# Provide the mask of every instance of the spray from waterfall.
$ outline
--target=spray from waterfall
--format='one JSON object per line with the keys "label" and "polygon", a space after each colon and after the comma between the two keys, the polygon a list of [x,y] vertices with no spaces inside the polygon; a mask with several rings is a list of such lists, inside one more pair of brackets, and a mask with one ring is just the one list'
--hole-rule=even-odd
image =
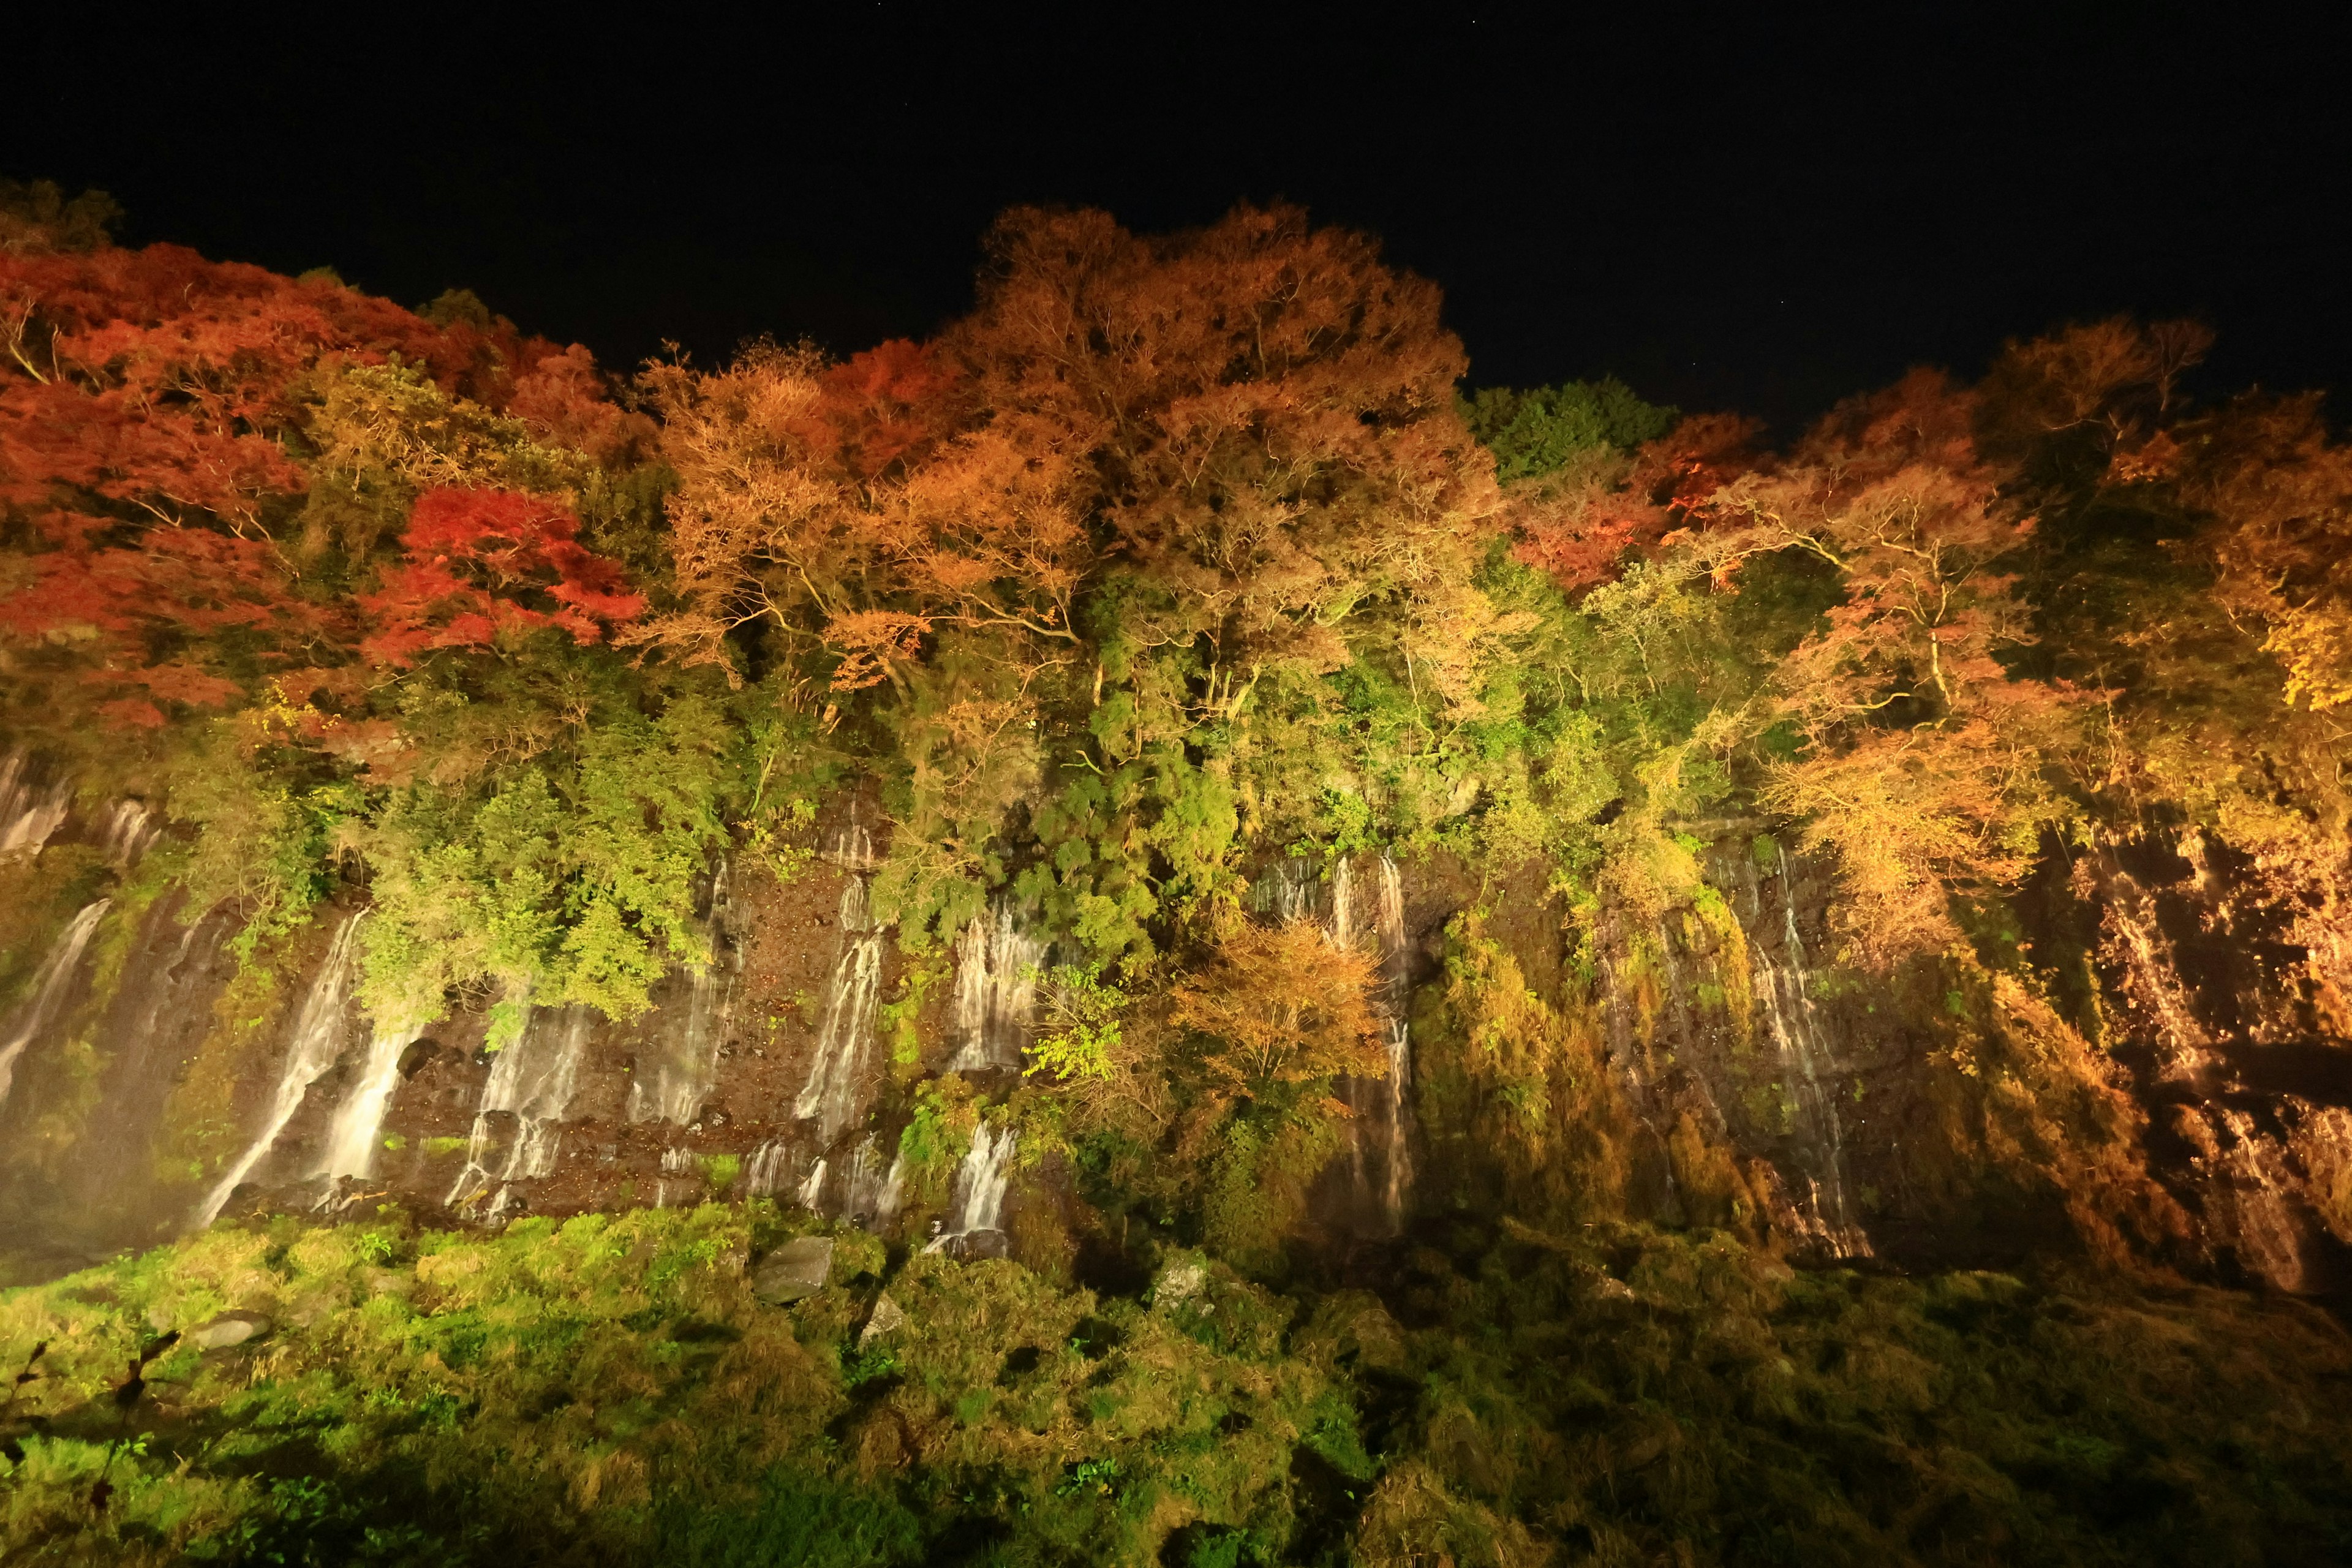
{"label": "spray from waterfall", "polygon": [[955,987],[950,1008],[950,1037],[956,1046],[946,1070],[960,1072],[1018,1068],[1030,1037],[1039,966],[1046,952],[1046,941],[1026,929],[1012,900],[1002,896],[967,924],[958,942]]}
{"label": "spray from waterfall", "polygon": [[881,968],[882,933],[876,926],[868,908],[865,879],[854,876],[845,880],[838,912],[841,948],[829,976],[824,1015],[809,1075],[793,1107],[798,1120],[816,1121],[818,1144],[828,1145],[855,1120],[874,1036]]}
{"label": "spray from waterfall", "polygon": [[[466,1165],[444,1203],[454,1207],[478,1203],[496,1186],[502,1200],[492,1206],[503,1208],[504,1188],[514,1181],[541,1178],[552,1172],[560,1142],[560,1126],[572,1104],[596,1014],[593,1008],[577,1003],[554,1013],[534,1012],[515,1042],[498,1053],[469,1135]],[[499,1145],[500,1114],[511,1119],[511,1130],[502,1149]]]}
{"label": "spray from waterfall", "polygon": [[236,1187],[246,1180],[267,1155],[299,1109],[310,1085],[334,1067],[345,1043],[355,949],[352,936],[365,915],[363,911],[345,917],[303,1001],[262,1129],[208,1195],[196,1219],[199,1227],[215,1219]]}
{"label": "spray from waterfall", "polygon": [[[655,1016],[663,1031],[657,1050],[648,1052],[632,1080],[625,1113],[631,1122],[663,1121],[677,1124],[690,1123],[717,1080],[717,1054],[724,1037],[733,990],[735,954],[726,941],[725,928],[730,897],[730,865],[722,856],[713,870],[702,933],[710,954],[709,963],[687,970],[685,1007],[675,1011],[666,1006]],[[672,1016],[679,1020],[674,1031],[667,1026]]]}
{"label": "spray from waterfall", "polygon": [[80,910],[58,938],[34,975],[29,994],[9,1020],[5,1035],[0,1037],[0,1104],[5,1104],[12,1087],[16,1062],[35,1041],[57,1026],[70,994],[77,968],[98,924],[111,902],[102,898]]}

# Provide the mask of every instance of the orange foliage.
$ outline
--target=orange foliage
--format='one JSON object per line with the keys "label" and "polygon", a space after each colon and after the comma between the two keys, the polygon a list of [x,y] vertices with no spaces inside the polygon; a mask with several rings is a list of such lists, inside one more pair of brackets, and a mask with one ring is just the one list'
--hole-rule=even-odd
{"label": "orange foliage", "polygon": [[1340,1075],[1381,1079],[1389,1070],[1368,998],[1376,966],[1370,952],[1335,946],[1310,922],[1294,921],[1277,928],[1238,922],[1222,937],[1210,963],[1175,986],[1171,1016],[1177,1026],[1207,1037],[1213,1043],[1203,1065],[1222,1093],[1262,1093],[1272,1085],[1303,1083]]}

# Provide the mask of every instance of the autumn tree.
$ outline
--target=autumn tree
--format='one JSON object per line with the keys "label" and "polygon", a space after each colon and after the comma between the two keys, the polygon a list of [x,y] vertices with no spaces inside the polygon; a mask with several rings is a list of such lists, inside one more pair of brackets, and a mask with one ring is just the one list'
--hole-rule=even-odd
{"label": "autumn tree", "polygon": [[1329,1080],[1341,1075],[1384,1078],[1388,1068],[1367,998],[1375,973],[1370,954],[1334,944],[1310,921],[1292,921],[1274,927],[1235,921],[1217,944],[1208,964],[1174,987],[1172,1021],[1209,1041],[1202,1065],[1213,1091],[1229,1096],[1264,1096],[1280,1088]]}
{"label": "autumn tree", "polygon": [[1841,598],[1771,676],[1775,711],[1803,736],[1804,755],[1774,765],[1759,800],[1805,821],[1803,843],[1835,854],[1852,898],[1841,918],[1857,952],[1882,962],[1957,934],[1946,910],[1948,887],[1995,889],[2017,882],[2040,853],[2042,836],[2071,815],[2052,769],[2071,745],[2088,695],[2063,682],[2017,675],[2000,658],[2034,640],[2014,566],[2032,535],[2033,521],[2002,498],[2000,474],[1975,447],[1976,399],[1935,373],[1918,372],[1882,394],[1840,405],[1780,466],[1737,479],[1708,503],[1715,526],[1686,547],[1724,580],[1759,552],[1802,551],[1836,573]]}

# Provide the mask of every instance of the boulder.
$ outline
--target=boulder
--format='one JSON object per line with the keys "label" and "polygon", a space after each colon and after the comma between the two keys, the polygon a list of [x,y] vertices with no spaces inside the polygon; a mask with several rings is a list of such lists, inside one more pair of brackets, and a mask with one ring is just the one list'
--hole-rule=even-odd
{"label": "boulder", "polygon": [[1205,1288],[1208,1279],[1207,1268],[1198,1261],[1175,1264],[1164,1270],[1153,1286],[1152,1300],[1155,1305],[1171,1306],[1182,1303],[1199,1295]]}
{"label": "boulder", "polygon": [[781,1305],[799,1301],[822,1290],[828,1282],[835,1244],[829,1237],[802,1237],[770,1254],[756,1267],[752,1278],[754,1295],[762,1301]]}
{"label": "boulder", "polygon": [[878,1296],[858,1339],[858,1348],[863,1350],[874,1342],[903,1326],[907,1321],[906,1313],[887,1291]]}
{"label": "boulder", "polygon": [[188,1331],[186,1342],[205,1351],[232,1347],[268,1334],[272,1327],[271,1320],[263,1315],[253,1311],[233,1310],[220,1315]]}

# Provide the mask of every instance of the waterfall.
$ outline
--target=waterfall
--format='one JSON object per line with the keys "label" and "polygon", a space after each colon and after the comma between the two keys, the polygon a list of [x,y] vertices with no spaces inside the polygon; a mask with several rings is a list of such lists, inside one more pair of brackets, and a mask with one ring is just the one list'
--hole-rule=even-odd
{"label": "waterfall", "polygon": [[987,1233],[1002,1233],[1002,1207],[1010,1180],[1009,1163],[1015,1150],[1016,1133],[1011,1129],[994,1131],[983,1121],[975,1131],[972,1144],[956,1173],[948,1220],[940,1235],[929,1241],[925,1252],[940,1252],[969,1245],[968,1239]]}
{"label": "waterfall", "polygon": [[871,918],[864,879],[854,876],[845,880],[839,908],[840,950],[829,978],[824,1016],[809,1075],[793,1107],[796,1119],[818,1122],[818,1144],[828,1145],[856,1119],[858,1097],[874,1035],[881,966],[882,935]]}
{"label": "waterfall", "polygon": [[382,1124],[400,1079],[399,1064],[404,1052],[423,1032],[415,1026],[389,1026],[374,1024],[358,1081],[347,1091],[333,1115],[323,1156],[312,1173],[332,1179],[348,1176],[364,1179],[373,1173]]}
{"label": "waterfall", "polygon": [[819,1157],[803,1178],[794,1181],[792,1144],[785,1139],[771,1139],[756,1149],[746,1168],[746,1196],[775,1195],[790,1187],[800,1205],[873,1229],[887,1223],[897,1213],[903,1177],[903,1161],[895,1157],[885,1165],[877,1135],[869,1133],[856,1142],[845,1167],[837,1170],[830,1160]]}
{"label": "waterfall", "polygon": [[30,760],[22,752],[12,752],[0,765],[0,853],[42,847],[57,830],[71,809],[73,792],[69,779],[44,786],[36,782]]}
{"label": "waterfall", "polygon": [[[492,1185],[543,1177],[552,1171],[560,1140],[558,1128],[570,1109],[596,1014],[593,1008],[576,1003],[555,1013],[534,1012],[515,1042],[498,1053],[470,1132],[466,1165],[444,1202],[452,1208],[478,1201]],[[500,1112],[513,1119],[503,1150],[498,1148]]]}
{"label": "waterfall", "polygon": [[2154,896],[2109,853],[2106,909],[2111,937],[2105,951],[2125,971],[2120,991],[2150,1025],[2163,1074],[2204,1087],[2212,1041],[2198,1020],[2170,943],[2158,921]]}
{"label": "waterfall", "polygon": [[823,853],[822,858],[842,869],[855,874],[870,873],[880,862],[875,851],[871,834],[863,823],[860,804],[853,798],[847,817],[836,833],[833,841]]}
{"label": "waterfall", "polygon": [[1351,857],[1339,857],[1322,879],[1315,860],[1295,857],[1277,863],[1259,879],[1252,889],[1252,906],[1277,921],[1315,921],[1335,947],[1372,950],[1377,963],[1373,1004],[1388,1064],[1384,1079],[1347,1079],[1339,1089],[1351,1112],[1349,1179],[1359,1213],[1378,1215],[1382,1226],[1392,1232],[1402,1228],[1412,1178],[1410,1092],[1412,1068],[1408,1010],[1411,977],[1401,872],[1391,855],[1382,853],[1365,888]]}
{"label": "waterfall", "polygon": [[1294,857],[1276,864],[1252,886],[1252,903],[1256,910],[1281,923],[1318,918],[1318,871],[1315,860]]}
{"label": "waterfall", "polygon": [[2300,1292],[2309,1288],[2301,1205],[2290,1189],[2297,1185],[2279,1142],[2263,1133],[2248,1110],[2216,1105],[2212,1119],[2231,1139],[2212,1163],[2219,1180],[2218,1206],[2228,1211],[2226,1226],[2245,1271],[2284,1291]]}
{"label": "waterfall", "polygon": [[783,1139],[770,1139],[761,1144],[753,1153],[745,1169],[745,1191],[747,1197],[771,1196],[782,1189],[788,1180],[792,1160],[790,1144]]}
{"label": "waterfall", "polygon": [[60,1022],[80,958],[111,900],[102,898],[80,910],[59,935],[34,975],[28,995],[10,1017],[6,1034],[0,1037],[0,1104],[5,1104],[11,1089],[17,1060],[33,1042]]}
{"label": "waterfall", "polygon": [[1030,1035],[1039,966],[1048,944],[1024,928],[1011,900],[1002,895],[965,926],[958,943],[955,986],[950,1008],[950,1037],[957,1047],[945,1069],[957,1072],[1018,1068]]}
{"label": "waterfall", "polygon": [[1810,1191],[1811,1218],[1820,1230],[1819,1239],[1836,1258],[1870,1256],[1869,1239],[1851,1212],[1843,1171],[1843,1128],[1834,1100],[1834,1086],[1823,1083],[1835,1068],[1806,983],[1804,950],[1798,927],[1792,869],[1784,848],[1777,851],[1783,908],[1784,963],[1773,963],[1761,943],[1754,943],[1754,989],[1776,1047],[1784,1089],[1794,1106],[1793,1128]]}
{"label": "waterfall", "polygon": [[110,862],[119,868],[126,868],[138,861],[161,830],[146,803],[127,797],[115,803],[107,815],[103,836],[103,849]]}
{"label": "waterfall", "polygon": [[[1334,864],[1329,879],[1328,934],[1341,948],[1370,947],[1378,958],[1374,1009],[1389,1068],[1384,1079],[1349,1079],[1342,1089],[1351,1112],[1350,1178],[1360,1208],[1377,1210],[1389,1231],[1401,1230],[1412,1176],[1408,1095],[1412,1072],[1407,1003],[1411,982],[1401,874],[1391,856],[1383,853],[1379,859],[1369,900],[1358,886],[1352,862],[1344,857]],[[1276,903],[1307,908],[1305,898],[1285,893]],[[1377,1177],[1370,1155],[1378,1153]]]}
{"label": "waterfall", "polygon": [[310,1086],[335,1065],[345,1042],[354,954],[353,935],[365,911],[344,918],[299,1011],[285,1061],[270,1102],[269,1116],[259,1133],[208,1195],[197,1219],[199,1227],[213,1222],[236,1189],[262,1161],[299,1107]]}
{"label": "waterfall", "polygon": [[1382,996],[1382,1032],[1388,1058],[1384,1135],[1385,1159],[1381,1193],[1383,1211],[1391,1228],[1402,1227],[1406,1195],[1412,1179],[1408,1100],[1412,1067],[1407,1010],[1410,977],[1401,874],[1391,857],[1384,852],[1380,858],[1377,911],[1373,929],[1379,943]]}
{"label": "waterfall", "polygon": [[844,1185],[839,1210],[839,1216],[870,1229],[886,1220],[896,1208],[896,1187],[900,1167],[895,1157],[887,1166],[881,1155],[878,1136],[870,1133],[859,1142],[853,1152]]}
{"label": "waterfall", "polygon": [[[717,1080],[717,1053],[723,1039],[732,994],[734,956],[726,941],[725,925],[730,901],[730,868],[722,856],[712,873],[708,910],[703,922],[703,934],[709,950],[709,963],[688,969],[686,1006],[675,1011],[666,1005],[656,1014],[664,1049],[650,1053],[632,1078],[625,1118],[632,1122],[664,1121],[680,1125],[690,1122]],[[665,1026],[669,1016],[682,1020],[674,1033]]]}

